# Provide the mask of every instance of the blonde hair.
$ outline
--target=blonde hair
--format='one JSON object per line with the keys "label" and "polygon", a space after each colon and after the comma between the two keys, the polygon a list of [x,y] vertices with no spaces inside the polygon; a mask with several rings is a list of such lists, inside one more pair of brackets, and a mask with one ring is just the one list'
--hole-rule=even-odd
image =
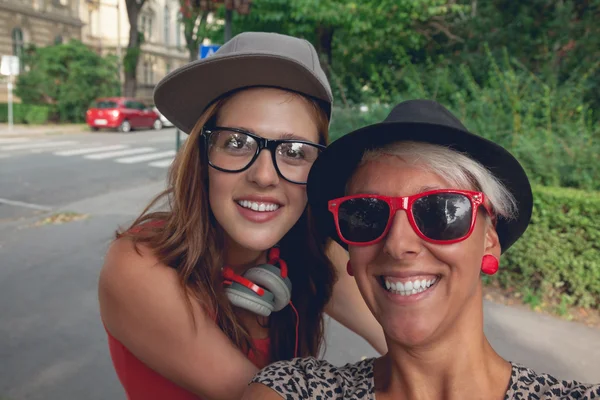
{"label": "blonde hair", "polygon": [[377,159],[383,155],[395,156],[412,165],[417,165],[427,171],[437,174],[446,180],[457,189],[469,189],[483,192],[492,207],[494,213],[506,219],[516,219],[517,211],[516,201],[512,194],[499,179],[494,176],[487,168],[467,155],[446,146],[420,142],[406,141],[392,143],[383,147],[366,151],[359,165]]}

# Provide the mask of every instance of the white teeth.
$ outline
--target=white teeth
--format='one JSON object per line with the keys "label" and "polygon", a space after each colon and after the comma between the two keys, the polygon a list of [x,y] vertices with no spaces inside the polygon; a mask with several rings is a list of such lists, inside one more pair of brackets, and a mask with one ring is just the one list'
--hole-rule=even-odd
{"label": "white teeth", "polygon": [[438,280],[435,278],[428,280],[423,279],[421,280],[408,281],[403,283],[399,281],[394,282],[384,277],[385,287],[389,292],[403,296],[414,295],[426,291]]}
{"label": "white teeth", "polygon": [[271,212],[276,210],[280,207],[278,204],[270,203],[264,203],[254,202],[246,200],[242,200],[237,202],[239,205],[245,208],[251,209],[255,211],[264,212]]}

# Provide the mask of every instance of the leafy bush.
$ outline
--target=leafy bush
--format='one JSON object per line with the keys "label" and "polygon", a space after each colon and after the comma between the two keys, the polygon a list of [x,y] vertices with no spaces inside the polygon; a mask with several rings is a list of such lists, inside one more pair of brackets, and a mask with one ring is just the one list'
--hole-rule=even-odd
{"label": "leafy bush", "polygon": [[[50,108],[47,106],[36,105],[17,103],[13,103],[13,122],[16,124],[28,123],[29,124],[42,124],[48,121],[50,113]],[[8,104],[4,103],[0,103],[0,122],[4,123],[8,122]]]}
{"label": "leafy bush", "polygon": [[[562,84],[557,81],[543,81],[505,53],[504,61],[499,64],[489,53],[487,67],[490,71],[487,82],[479,84],[473,77],[470,69],[465,65],[441,67],[437,66],[406,66],[398,86],[402,90],[394,104],[403,100],[417,98],[434,99],[445,105],[471,130],[502,145],[514,154],[524,166],[533,182],[549,186],[560,186],[599,190],[600,182],[597,178],[600,174],[600,125],[583,99],[583,89],[588,75],[581,74]],[[360,112],[356,107],[334,110],[331,131],[332,140],[354,129],[384,119],[391,105],[370,105],[370,112]]]}
{"label": "leafy bush", "polygon": [[524,236],[512,246],[502,258],[499,272],[492,279],[497,279],[501,286],[515,288],[521,293],[534,292],[541,293],[544,297],[579,306],[596,308],[600,306],[600,194],[596,192],[562,188],[544,187],[534,187],[534,210],[531,223]]}
{"label": "leafy bush", "polygon": [[[78,41],[72,41],[67,44],[61,44],[40,48],[32,47],[28,49],[24,58],[24,62],[27,71],[19,76],[15,93],[24,103],[50,106],[54,118],[64,122],[82,122],[85,118],[85,112],[89,104],[98,97],[113,96],[120,95],[120,85],[116,58],[111,56],[102,57]],[[38,119],[42,116],[31,114],[29,118]]]}

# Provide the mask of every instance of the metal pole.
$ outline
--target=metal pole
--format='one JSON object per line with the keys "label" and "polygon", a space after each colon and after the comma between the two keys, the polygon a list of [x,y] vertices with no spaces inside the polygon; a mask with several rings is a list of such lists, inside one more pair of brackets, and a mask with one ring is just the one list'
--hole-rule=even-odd
{"label": "metal pole", "polygon": [[228,42],[231,39],[232,35],[232,18],[233,10],[226,8],[225,13],[225,20],[224,39],[224,43]]}
{"label": "metal pole", "polygon": [[120,4],[120,0],[117,0],[116,8],[117,10],[117,53],[119,60],[119,67],[121,64],[121,59],[122,53],[121,42],[120,37],[121,39],[121,23]]}
{"label": "metal pole", "polygon": [[176,151],[178,151],[180,147],[181,143],[180,135],[180,131],[179,128],[176,128]]}
{"label": "metal pole", "polygon": [[12,91],[13,87],[12,80],[12,75],[9,75],[8,84],[8,127],[9,131],[13,131],[13,100]]}

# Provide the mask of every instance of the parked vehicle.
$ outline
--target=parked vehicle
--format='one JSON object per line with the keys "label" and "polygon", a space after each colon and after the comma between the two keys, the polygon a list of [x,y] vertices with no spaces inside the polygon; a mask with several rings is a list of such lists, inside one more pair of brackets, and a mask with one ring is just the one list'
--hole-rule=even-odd
{"label": "parked vehicle", "polygon": [[157,107],[153,107],[153,110],[158,114],[161,121],[163,125],[163,127],[172,127],[175,125],[171,122],[161,113],[160,112]]}
{"label": "parked vehicle", "polygon": [[101,128],[106,128],[117,129],[122,132],[127,132],[137,128],[151,128],[158,130],[162,129],[163,124],[159,115],[152,108],[148,107],[142,102],[136,99],[121,97],[107,98],[97,99],[91,107],[86,111],[86,121],[92,130],[96,131]]}

